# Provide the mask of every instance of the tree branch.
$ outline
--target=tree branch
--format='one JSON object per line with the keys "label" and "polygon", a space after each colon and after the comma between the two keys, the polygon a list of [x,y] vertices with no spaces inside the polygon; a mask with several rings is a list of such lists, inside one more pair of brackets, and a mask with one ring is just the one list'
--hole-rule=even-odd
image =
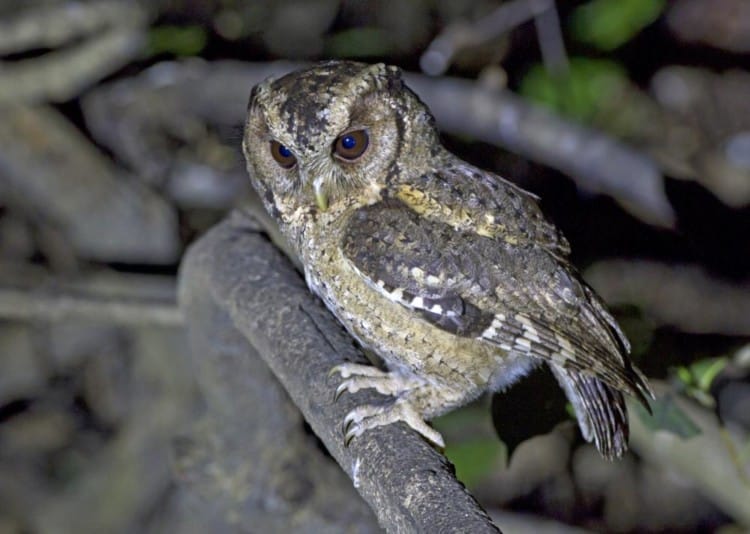
{"label": "tree branch", "polygon": [[586,270],[585,278],[610,305],[633,304],[644,310],[660,324],[674,325],[684,332],[703,334],[712,333],[734,336],[750,336],[750,283],[733,283],[713,277],[698,265],[667,265],[655,261],[618,259],[597,262]]}
{"label": "tree branch", "polygon": [[182,325],[182,315],[175,302],[175,284],[172,278],[153,275],[142,275],[102,273],[67,279],[48,275],[42,269],[36,270],[27,265],[15,266],[0,264],[0,318],[15,320],[54,321],[75,319],[110,323],[133,326],[158,325],[166,327],[173,327]]}
{"label": "tree branch", "polygon": [[488,42],[514,29],[530,19],[534,19],[541,52],[546,67],[555,74],[566,74],[568,69],[568,61],[562,36],[556,6],[554,0],[514,0],[502,4],[495,10],[480,19],[470,23],[462,20],[448,25],[430,44],[420,59],[420,66],[425,73],[432,76],[443,74],[449,67],[454,57],[464,49]]}

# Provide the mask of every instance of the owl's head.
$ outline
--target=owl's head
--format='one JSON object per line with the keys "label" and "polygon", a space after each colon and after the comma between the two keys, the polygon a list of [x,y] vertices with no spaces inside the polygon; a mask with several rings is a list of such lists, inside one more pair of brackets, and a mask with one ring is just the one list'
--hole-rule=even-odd
{"label": "owl's head", "polygon": [[427,165],[438,144],[433,119],[426,107],[403,83],[399,68],[382,64],[372,65],[343,61],[329,61],[285,76],[277,80],[266,80],[252,89],[243,139],[243,148],[252,182],[270,212],[283,223],[301,215],[323,211],[366,193],[379,190],[387,180],[404,172],[405,165],[417,173],[420,165]]}

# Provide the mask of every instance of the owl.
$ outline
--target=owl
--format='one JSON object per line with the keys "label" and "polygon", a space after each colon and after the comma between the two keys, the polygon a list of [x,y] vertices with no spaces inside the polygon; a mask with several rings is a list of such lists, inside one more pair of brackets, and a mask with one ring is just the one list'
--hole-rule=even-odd
{"label": "owl", "polygon": [[345,443],[373,428],[402,421],[437,446],[444,446],[443,437],[426,422],[489,391],[501,391],[540,365],[548,365],[573,407],[583,436],[607,458],[620,457],[627,448],[628,424],[624,393],[637,397],[648,407],[649,384],[628,358],[629,342],[594,291],[585,284],[569,261],[569,243],[541,213],[536,197],[495,174],[473,167],[441,146],[432,113],[404,83],[398,67],[342,61],[327,61],[253,87],[242,141],[251,182],[303,264],[306,282],[361,346],[383,360],[380,367],[352,363],[339,364],[331,371],[341,379],[334,395],[370,388],[390,398],[386,404],[357,406],[344,419]]}

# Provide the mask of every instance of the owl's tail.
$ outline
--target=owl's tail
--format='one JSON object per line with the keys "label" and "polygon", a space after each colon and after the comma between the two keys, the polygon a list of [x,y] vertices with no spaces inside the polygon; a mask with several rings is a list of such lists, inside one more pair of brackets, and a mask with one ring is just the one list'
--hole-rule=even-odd
{"label": "owl's tail", "polygon": [[605,458],[610,459],[618,458],[623,455],[627,449],[629,429],[627,410],[623,394],[597,378],[574,371],[554,364],[550,364],[551,370],[564,390],[575,411],[583,437],[589,442],[593,441],[597,448]]}

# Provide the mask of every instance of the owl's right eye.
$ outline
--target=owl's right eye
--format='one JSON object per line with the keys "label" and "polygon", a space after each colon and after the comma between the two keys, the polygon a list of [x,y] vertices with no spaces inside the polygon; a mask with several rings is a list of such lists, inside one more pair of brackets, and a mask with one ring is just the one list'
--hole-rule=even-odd
{"label": "owl's right eye", "polygon": [[296,158],[293,154],[290,149],[276,141],[272,140],[270,143],[270,148],[271,154],[275,161],[282,167],[286,169],[292,168],[296,163]]}

